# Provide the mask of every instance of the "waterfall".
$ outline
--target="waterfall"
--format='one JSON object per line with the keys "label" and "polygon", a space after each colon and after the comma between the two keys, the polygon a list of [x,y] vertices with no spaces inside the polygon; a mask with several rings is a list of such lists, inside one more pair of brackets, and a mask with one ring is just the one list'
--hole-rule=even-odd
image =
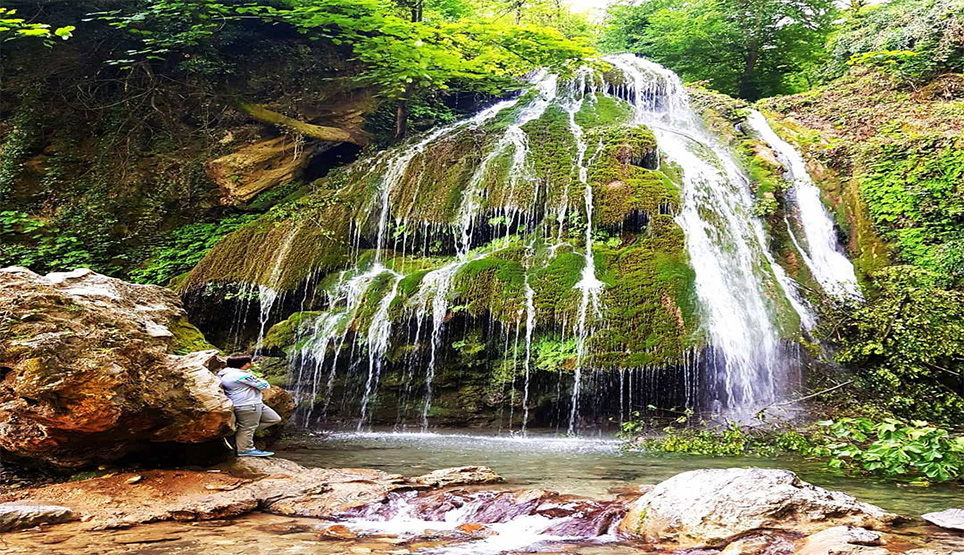
{"label": "waterfall", "polygon": [[280,280],[283,270],[283,263],[291,249],[295,238],[298,233],[298,227],[288,232],[281,246],[274,256],[268,278],[268,285],[258,285],[258,297],[260,306],[258,343],[254,351],[258,351],[266,330],[266,325],[270,317],[272,309],[279,295],[278,291]]}
{"label": "waterfall", "polygon": [[683,170],[683,206],[676,220],[685,232],[687,250],[695,272],[695,282],[711,353],[708,371],[714,406],[744,415],[783,398],[788,379],[787,372],[793,365],[782,348],[777,319],[778,308],[766,293],[771,290],[782,291],[789,302],[795,301],[788,279],[769,254],[761,222],[753,216],[749,181],[728,152],[705,131],[698,116],[689,105],[688,96],[678,77],[664,67],[630,55],[619,55],[606,58],[623,72],[636,110],[636,121],[649,126],[655,134],[661,154]]}
{"label": "waterfall", "polygon": [[492,161],[512,147],[512,155],[508,178],[514,182],[525,177],[526,169],[527,138],[522,126],[541,117],[556,96],[557,86],[557,76],[540,73],[535,78],[536,98],[520,110],[512,124],[508,125],[500,138],[474,171],[467,188],[462,197],[456,218],[458,228],[456,261],[431,272],[424,277],[416,297],[418,305],[422,307],[417,314],[419,331],[428,308],[432,312],[432,324],[422,417],[422,427],[427,429],[433,394],[436,359],[448,308],[448,298],[454,277],[461,268],[473,260],[470,256],[472,227],[478,218],[482,206],[481,185]]}
{"label": "waterfall", "polygon": [[361,417],[358,424],[359,431],[368,419],[368,405],[378,380],[384,355],[388,348],[391,329],[391,321],[389,317],[389,309],[397,294],[399,282],[405,276],[387,269],[392,278],[392,284],[390,290],[379,303],[378,308],[370,324],[367,336],[368,344],[369,372],[361,405]]}
{"label": "waterfall", "polygon": [[[398,424],[414,421],[427,430],[434,403],[451,409],[450,393],[497,409],[499,427],[507,413],[511,430],[520,416],[522,433],[548,418],[571,435],[591,417],[631,418],[634,410],[652,401],[711,407],[740,418],[784,398],[800,363],[791,341],[815,322],[795,283],[771,254],[763,222],[754,215],[751,182],[727,148],[705,130],[678,77],[665,68],[630,55],[608,56],[612,71],[581,68],[567,81],[541,71],[530,79],[530,91],[358,163],[361,193],[346,242],[350,259],[338,273],[314,278],[324,297],[304,304],[320,313],[300,324],[290,373],[307,423],[315,410],[346,416],[359,428],[385,420],[374,416],[388,391],[398,391]],[[829,219],[797,153],[780,141],[756,114],[750,121],[752,128],[782,155],[798,212],[801,256],[825,289],[859,294],[849,263],[837,249]],[[610,160],[607,142],[627,125],[646,125],[656,138],[660,169],[633,167],[641,161]],[[655,185],[643,179],[659,179],[670,201],[648,209],[657,223],[643,231],[623,231],[609,219],[615,208],[631,215]],[[456,351],[467,354],[449,338],[452,315],[479,337],[472,345],[492,351],[464,360],[471,372],[491,372],[468,385],[451,368]],[[687,336],[671,347],[632,344],[651,341],[623,331],[638,313],[639,322],[657,322]],[[627,297],[612,259],[658,284]],[[433,211],[424,221],[406,215],[428,207],[400,208],[408,197],[421,197]],[[262,289],[261,336],[270,315],[271,293]],[[281,280],[280,252],[270,272],[272,284]],[[432,190],[433,163],[446,185]],[[498,276],[499,284],[472,282],[473,276]],[[605,288],[596,263],[616,285]],[[495,215],[501,221],[483,229],[484,219]],[[492,306],[479,306],[475,294],[492,300]],[[636,270],[635,256],[644,260],[646,270]],[[558,393],[555,402],[544,394],[550,387]],[[650,252],[670,262],[650,262]],[[342,396],[346,403],[331,405],[332,397]]]}
{"label": "waterfall", "polygon": [[797,211],[797,220],[804,233],[805,245],[801,245],[788,221],[788,230],[805,263],[815,278],[828,294],[838,297],[849,297],[860,298],[861,294],[851,262],[841,251],[831,219],[820,198],[820,191],[809,175],[802,155],[773,131],[762,114],[755,110],[751,110],[746,122],[777,154],[780,161],[785,167],[784,179],[790,184],[788,191]]}

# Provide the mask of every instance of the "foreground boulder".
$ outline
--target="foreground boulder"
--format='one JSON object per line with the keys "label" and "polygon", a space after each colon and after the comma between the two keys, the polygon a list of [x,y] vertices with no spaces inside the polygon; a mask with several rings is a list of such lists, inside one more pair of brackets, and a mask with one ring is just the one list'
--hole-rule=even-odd
{"label": "foreground boulder", "polygon": [[71,468],[115,459],[152,442],[201,443],[232,432],[234,421],[233,409],[212,371],[218,369],[217,354],[195,327],[190,324],[176,294],[162,287],[132,284],[83,269],[40,276],[25,268],[0,268],[0,446],[11,453]]}
{"label": "foreground boulder", "polygon": [[730,468],[692,471],[679,474],[661,483],[634,503],[620,525],[621,532],[659,542],[672,542],[685,546],[724,544],[739,535],[762,529],[788,530],[804,534],[808,534],[839,525],[880,528],[894,521],[897,517],[875,506],[860,502],[847,494],[823,489],[803,481],[792,472],[784,470]]}

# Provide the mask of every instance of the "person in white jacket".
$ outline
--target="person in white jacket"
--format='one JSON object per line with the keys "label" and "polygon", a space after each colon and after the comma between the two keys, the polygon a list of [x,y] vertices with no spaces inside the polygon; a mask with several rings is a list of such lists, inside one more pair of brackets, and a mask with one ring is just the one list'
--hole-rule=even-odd
{"label": "person in white jacket", "polygon": [[269,383],[248,371],[253,365],[251,355],[230,355],[227,360],[227,367],[218,373],[222,387],[233,405],[237,423],[237,430],[235,439],[238,456],[268,457],[275,454],[272,452],[255,449],[254,438],[256,432],[267,428],[280,422],[281,418],[275,411],[262,403],[262,391],[271,388]]}

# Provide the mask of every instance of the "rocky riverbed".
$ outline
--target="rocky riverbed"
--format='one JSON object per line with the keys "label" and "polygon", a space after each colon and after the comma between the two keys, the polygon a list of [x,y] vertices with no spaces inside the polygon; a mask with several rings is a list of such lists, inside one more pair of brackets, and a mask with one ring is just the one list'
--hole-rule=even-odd
{"label": "rocky riverbed", "polygon": [[309,468],[277,459],[242,459],[210,468],[191,468],[130,472],[116,471],[100,477],[5,492],[0,497],[0,522],[8,531],[0,537],[0,554],[46,551],[58,553],[343,553],[579,553],[794,554],[931,555],[964,552],[964,536],[895,515],[841,493],[812,486],[786,470],[724,469],[688,471],[654,486],[634,484],[608,499],[590,499],[537,489],[511,489],[487,467],[448,468],[411,479],[375,470]]}

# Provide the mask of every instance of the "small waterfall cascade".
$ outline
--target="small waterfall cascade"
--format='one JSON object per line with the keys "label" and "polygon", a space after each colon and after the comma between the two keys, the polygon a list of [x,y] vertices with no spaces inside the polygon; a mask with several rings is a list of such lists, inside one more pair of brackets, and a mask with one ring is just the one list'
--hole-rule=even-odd
{"label": "small waterfall cascade", "polygon": [[[583,68],[568,77],[536,72],[520,95],[353,164],[333,187],[318,187],[328,197],[302,205],[306,211],[342,206],[342,229],[327,212],[298,216],[294,232],[270,236],[275,249],[262,282],[292,282],[289,253],[305,251],[305,236],[315,225],[345,259],[325,270],[311,265],[298,311],[275,326],[291,328],[285,353],[290,387],[295,391],[299,420],[308,427],[322,421],[363,430],[376,423],[425,429],[443,422],[526,432],[537,426],[575,435],[592,427],[592,422],[623,422],[648,406],[701,408],[743,417],[782,399],[797,382],[800,360],[794,343],[815,321],[795,282],[777,261],[762,221],[754,215],[751,181],[731,152],[706,130],[675,73],[629,54],[606,57],[610,70]],[[804,199],[815,187],[780,144],[753,120],[753,130],[785,157],[802,231],[800,246],[811,272],[828,291],[857,291],[853,279],[826,248],[838,255],[826,211]],[[267,284],[260,289],[259,339],[274,333],[271,316],[297,303]],[[810,230],[804,221],[822,217],[821,229]],[[278,354],[277,340],[265,348]]]}
{"label": "small waterfall cascade", "polygon": [[695,272],[695,284],[712,353],[707,377],[713,382],[713,401],[719,408],[746,413],[783,399],[786,390],[789,370],[793,365],[781,345],[776,303],[782,300],[770,298],[768,291],[777,290],[797,310],[803,309],[788,279],[769,253],[761,223],[753,215],[748,179],[728,152],[706,132],[698,116],[689,105],[688,96],[677,75],[659,65],[630,55],[619,55],[608,58],[626,76],[626,87],[636,111],[636,120],[649,126],[655,133],[662,157],[681,168],[683,180],[683,206],[677,220],[685,232],[687,250]]}
{"label": "small waterfall cascade", "polygon": [[815,185],[806,168],[806,163],[799,152],[775,133],[762,114],[755,110],[751,110],[746,121],[747,125],[776,152],[780,161],[785,167],[784,179],[790,184],[789,192],[794,203],[796,221],[803,231],[803,241],[799,241],[788,221],[788,230],[807,267],[828,294],[838,297],[862,298],[852,263],[842,252],[829,214],[821,201],[819,188]]}

